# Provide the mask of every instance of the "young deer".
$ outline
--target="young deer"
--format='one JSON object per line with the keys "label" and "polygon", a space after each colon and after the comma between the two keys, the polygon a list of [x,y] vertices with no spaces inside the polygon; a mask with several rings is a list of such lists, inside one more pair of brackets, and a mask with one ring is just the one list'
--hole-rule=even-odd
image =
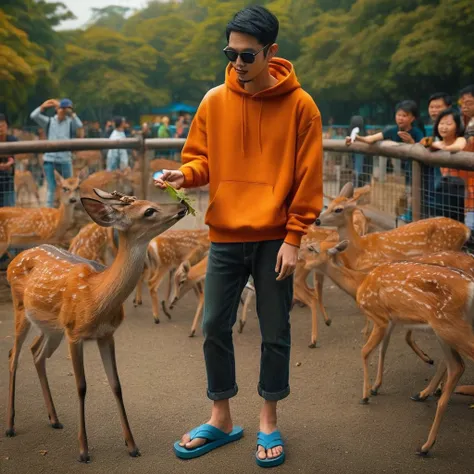
{"label": "young deer", "polygon": [[7,275],[11,287],[15,319],[15,336],[13,348],[10,353],[10,375],[7,423],[7,436],[14,436],[14,405],[16,373],[20,349],[32,324],[42,332],[34,341],[31,347],[52,428],[62,428],[53,403],[46,374],[46,359],[51,357],[65,334],[68,341],[80,403],[80,421],[79,438],[81,462],[89,462],[89,456],[84,413],[86,389],[83,359],[83,341],[93,339],[97,340],[106,373],[118,405],[122,427],[129,454],[134,457],[140,454],[133,438],[125,411],[115,358],[114,333],[124,319],[123,303],[133,290],[143,269],[148,243],[153,237],[169,228],[187,214],[187,207],[183,204],[167,204],[161,205],[116,193],[111,194],[95,189],[96,197],[81,197],[82,204],[90,216],[98,225],[116,228],[119,233],[119,247],[117,257],[108,269],[96,262],[87,260],[50,245],[44,245],[22,252],[9,265]]}
{"label": "young deer", "polygon": [[104,265],[106,264],[106,254],[109,249],[115,258],[117,251],[114,243],[113,228],[109,227],[108,228],[102,227],[93,222],[84,226],[73,239],[69,247],[69,252],[86,259],[96,261]]}
{"label": "young deer", "polygon": [[40,205],[40,198],[37,184],[30,170],[16,170],[14,176],[14,184],[17,200],[17,205],[24,205],[22,204],[31,205],[32,203],[32,197],[34,197],[38,205]]}
{"label": "young deer", "polygon": [[6,207],[0,208],[0,257],[11,247],[45,243],[60,243],[67,232],[74,222],[74,208],[79,199],[79,187],[83,175],[67,179],[63,179],[59,173],[55,171],[56,184],[60,190],[60,205],[58,209],[52,208],[28,208]]}
{"label": "young deer", "polygon": [[[142,305],[142,281],[147,280],[149,290],[152,302],[153,317],[156,324],[160,323],[159,314],[158,289],[164,277],[178,267],[184,260],[192,258],[198,261],[202,258],[209,248],[208,230],[173,230],[164,233],[152,240],[148,248],[146,266],[145,270],[137,285],[135,300],[134,301],[135,305]],[[167,295],[168,300],[170,296],[172,283],[172,276],[170,273],[170,277]],[[169,319],[170,317],[163,301],[163,308]]]}
{"label": "young deer", "polygon": [[[327,275],[343,290],[356,299],[360,287],[369,273],[365,272],[352,270],[341,264],[337,264],[334,260],[336,256],[345,251],[348,245],[347,240],[336,244],[323,242],[319,247],[313,244],[308,246],[305,251],[313,254],[306,257],[306,265],[308,270],[318,270],[323,272]],[[474,258],[470,255],[463,252],[446,251],[407,258],[405,262],[416,264],[423,264],[460,270],[474,279]],[[376,380],[371,389],[371,395],[377,395],[382,383],[385,357],[394,326],[389,324],[381,345],[380,350]],[[439,385],[440,378],[433,389],[432,385],[437,377],[435,377],[428,387],[412,399],[416,401],[424,401]],[[424,361],[426,357],[416,345],[412,339],[410,329],[407,333],[406,341],[415,353]],[[434,362],[430,360],[431,365]]]}

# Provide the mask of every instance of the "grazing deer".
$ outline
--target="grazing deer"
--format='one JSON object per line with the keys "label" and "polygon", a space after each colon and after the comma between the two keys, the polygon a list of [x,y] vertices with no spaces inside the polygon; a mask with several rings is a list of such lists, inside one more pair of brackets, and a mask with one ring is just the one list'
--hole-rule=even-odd
{"label": "grazing deer", "polygon": [[0,208],[0,256],[6,253],[9,247],[22,246],[45,243],[58,243],[62,241],[67,231],[74,224],[74,208],[79,199],[79,188],[82,176],[65,179],[55,170],[56,183],[60,190],[60,208],[26,208],[6,207]]}
{"label": "grazing deer", "polygon": [[14,420],[15,379],[20,349],[32,324],[42,332],[34,341],[31,347],[52,428],[62,428],[53,403],[46,373],[46,359],[51,357],[65,334],[68,341],[80,403],[80,427],[79,432],[80,462],[90,462],[84,414],[86,389],[83,358],[83,341],[93,339],[97,340],[105,371],[117,402],[125,441],[130,455],[134,457],[140,454],[133,438],[125,411],[115,358],[114,333],[124,319],[123,303],[133,290],[142,272],[149,240],[169,228],[187,214],[187,207],[183,204],[157,204],[116,193],[111,194],[95,189],[98,198],[81,197],[82,204],[90,216],[98,225],[116,228],[119,233],[119,247],[117,257],[108,269],[94,261],[87,260],[50,245],[44,245],[22,252],[9,265],[7,275],[11,287],[15,317],[15,336],[13,348],[10,353],[10,376],[6,436],[15,436]]}
{"label": "grazing deer", "polygon": [[[319,245],[311,244],[304,250],[309,253],[306,258],[306,266],[308,270],[318,270],[323,272],[333,280],[337,285],[356,300],[358,290],[367,277],[368,272],[356,271],[334,262],[334,258],[346,249],[348,245],[347,240],[335,245],[329,242],[324,242]],[[415,264],[424,264],[455,269],[461,271],[474,278],[474,258],[470,255],[463,252],[444,251],[435,253],[408,258],[404,261]],[[380,350],[376,380],[371,389],[371,395],[377,395],[382,383],[385,357],[394,326],[391,324],[387,329]],[[421,351],[411,337],[412,330],[408,330],[406,338],[406,342],[423,361],[433,364],[432,360]],[[426,389],[412,399],[416,401],[423,401],[435,390],[439,384],[440,379],[433,390],[432,386],[437,378],[438,374]],[[440,378],[444,374],[440,373]]]}
{"label": "grazing deer", "polygon": [[114,243],[113,228],[109,227],[108,228],[99,226],[94,221],[84,226],[73,239],[69,247],[69,252],[86,259],[96,261],[104,265],[106,264],[106,255],[108,248],[114,256],[115,257],[117,250]]}
{"label": "grazing deer", "polygon": [[[159,315],[158,289],[164,277],[170,273],[170,277],[167,295],[168,300],[170,296],[172,283],[172,276],[170,272],[174,271],[183,261],[190,258],[199,261],[209,249],[208,230],[173,230],[166,232],[152,240],[148,248],[146,266],[145,270],[137,285],[136,294],[134,301],[135,305],[142,305],[142,281],[146,279],[152,302],[153,317],[156,324],[160,324]],[[169,319],[170,315],[166,310],[164,302],[162,307]]]}

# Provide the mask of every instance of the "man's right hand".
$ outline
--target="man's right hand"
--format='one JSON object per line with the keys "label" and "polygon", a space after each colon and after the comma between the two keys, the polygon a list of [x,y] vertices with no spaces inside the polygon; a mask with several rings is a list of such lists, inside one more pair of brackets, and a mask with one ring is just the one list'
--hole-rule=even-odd
{"label": "man's right hand", "polygon": [[163,173],[160,178],[154,181],[154,185],[161,188],[161,189],[165,189],[167,185],[165,181],[176,189],[180,189],[184,182],[184,175],[181,171],[177,170],[163,170]]}
{"label": "man's right hand", "polygon": [[43,111],[48,108],[51,107],[55,107],[55,108],[59,107],[59,102],[55,99],[47,99],[40,107],[41,111]]}

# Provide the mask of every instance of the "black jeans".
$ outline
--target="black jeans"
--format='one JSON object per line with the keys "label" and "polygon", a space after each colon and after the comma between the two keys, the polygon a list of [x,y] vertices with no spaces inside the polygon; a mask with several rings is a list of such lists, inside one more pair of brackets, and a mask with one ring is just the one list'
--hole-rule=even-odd
{"label": "black jeans", "polygon": [[289,369],[291,341],[289,316],[293,294],[293,277],[277,282],[275,269],[277,255],[283,240],[249,243],[212,243],[210,248],[205,286],[205,300],[203,324],[203,330],[205,338],[204,349],[208,381],[208,397],[212,400],[221,400],[231,398],[237,394],[232,328],[235,323],[241,294],[251,274],[253,277],[256,294],[257,310],[262,338],[261,351],[260,376],[257,392],[266,400],[277,401],[289,396]]}

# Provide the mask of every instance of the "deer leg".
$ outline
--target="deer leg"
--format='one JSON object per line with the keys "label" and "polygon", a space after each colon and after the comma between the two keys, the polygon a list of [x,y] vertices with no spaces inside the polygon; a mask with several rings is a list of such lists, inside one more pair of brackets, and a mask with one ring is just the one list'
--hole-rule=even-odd
{"label": "deer leg", "polygon": [[0,257],[2,257],[7,251],[9,246],[9,242],[8,241],[6,242],[0,242]]}
{"label": "deer leg", "polygon": [[137,283],[135,297],[133,301],[134,307],[137,307],[138,305],[142,305],[142,285],[145,278],[145,274],[146,270],[143,271]]}
{"label": "deer leg", "polygon": [[386,328],[385,326],[379,326],[374,321],[374,326],[372,331],[367,342],[363,347],[361,352],[363,363],[364,378],[363,389],[363,397],[361,401],[362,404],[367,404],[369,400],[369,388],[370,384],[369,375],[368,358],[374,349],[375,349],[385,336]]}
{"label": "deer leg", "polygon": [[81,341],[76,343],[70,342],[69,344],[76,384],[80,405],[79,415],[80,419],[79,438],[80,451],[79,462],[90,463],[90,458],[88,448],[87,436],[85,422],[85,400],[87,389],[84,367],[83,350],[83,342]]}
{"label": "deer leg", "polygon": [[365,317],[365,323],[364,327],[361,332],[367,340],[368,336],[369,338],[370,332],[370,319],[367,317]]}
{"label": "deer leg", "polygon": [[7,416],[7,425],[6,436],[11,437],[15,436],[14,422],[15,414],[15,398],[16,374],[20,352],[30,327],[30,322],[25,317],[24,310],[15,310],[15,337],[13,347],[9,353],[9,370],[10,374],[9,381],[9,394]]}
{"label": "deer leg", "polygon": [[[449,400],[456,385],[464,371],[464,363],[461,357],[457,351],[449,347],[447,343],[443,341],[442,344],[446,358],[447,368],[447,380],[442,394],[438,402],[435,418],[429,434],[428,439],[417,453],[421,456],[426,456],[434,444],[436,440],[440,425],[448,404]],[[463,337],[462,332],[459,337]]]}
{"label": "deer leg", "polygon": [[153,316],[155,324],[159,324],[160,320],[159,319],[159,307],[158,296],[157,292],[160,285],[162,281],[168,270],[168,268],[164,267],[166,268],[159,269],[157,275],[148,281],[149,290],[152,302],[152,306]]}
{"label": "deer leg", "polygon": [[375,382],[371,390],[371,395],[376,396],[380,387],[382,383],[383,377],[384,364],[386,353],[394,327],[394,323],[390,322],[389,323],[383,339],[381,346],[380,344],[378,366],[377,377]]}
{"label": "deer leg", "polygon": [[171,320],[171,314],[170,314],[166,305],[166,301],[170,301],[169,300],[171,293],[173,281],[173,275],[174,273],[171,269],[169,272],[169,278],[168,283],[167,294],[166,299],[161,301],[163,311],[167,317]]}
{"label": "deer leg", "polygon": [[323,316],[326,325],[329,326],[331,325],[332,321],[328,316],[323,303],[323,292],[324,278],[324,274],[320,274],[315,272],[313,274],[313,282],[315,294],[316,299],[320,310]]}
{"label": "deer leg", "polygon": [[238,333],[242,333],[246,323],[248,315],[248,308],[251,301],[254,295],[254,291],[250,290],[248,290],[244,301],[242,310],[241,317],[239,320],[239,324]]}
{"label": "deer leg", "polygon": [[198,294],[199,302],[198,300],[198,305],[192,325],[190,336],[192,338],[195,334],[200,315],[201,315],[203,306],[204,304],[204,292],[201,290]]}
{"label": "deer leg", "polygon": [[130,456],[135,457],[140,456],[140,452],[135,443],[129,424],[123,400],[122,391],[117,369],[115,353],[115,346],[113,336],[112,336],[98,340],[98,346],[108,380],[117,403],[126,445]]}
{"label": "deer leg", "polygon": [[51,334],[43,334],[36,339],[31,346],[31,350],[38,375],[48,413],[48,415],[52,428],[57,429],[62,429],[63,425],[59,421],[51,394],[46,372],[46,359],[50,357],[62,342],[63,332],[56,332]]}
{"label": "deer leg", "polygon": [[430,395],[434,394],[441,381],[446,373],[446,364],[443,359],[438,365],[436,372],[434,376],[431,380],[428,386],[417,394],[412,396],[411,398],[413,401],[422,402],[426,400]]}
{"label": "deer leg", "polygon": [[406,342],[409,346],[421,360],[428,364],[433,365],[434,361],[425,353],[421,350],[417,344],[413,339],[412,332],[412,330],[408,330],[405,337]]}
{"label": "deer leg", "polygon": [[311,348],[315,348],[319,346],[317,346],[318,328],[317,313],[316,302],[313,294],[310,300],[304,301],[310,308],[311,312],[312,327],[311,334],[311,342],[309,346],[307,347]]}

